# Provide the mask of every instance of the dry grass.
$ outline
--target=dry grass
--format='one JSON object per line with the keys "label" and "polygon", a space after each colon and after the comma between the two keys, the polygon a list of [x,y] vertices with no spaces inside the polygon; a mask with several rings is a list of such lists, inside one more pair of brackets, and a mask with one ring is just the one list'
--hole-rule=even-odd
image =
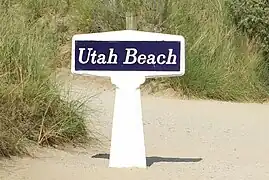
{"label": "dry grass", "polygon": [[54,63],[59,44],[59,38],[50,24],[52,15],[42,16],[36,19],[25,14],[26,8],[19,4],[11,5],[7,6],[0,6],[0,14],[0,75],[1,79],[0,92],[0,156],[8,157],[14,155],[18,155],[27,153],[26,147],[31,143],[42,145],[58,145],[68,143],[73,143],[77,144],[90,142],[90,138],[89,133],[86,127],[81,109],[82,104],[76,101],[68,102],[62,99],[58,90],[57,86],[52,80],[54,69]]}

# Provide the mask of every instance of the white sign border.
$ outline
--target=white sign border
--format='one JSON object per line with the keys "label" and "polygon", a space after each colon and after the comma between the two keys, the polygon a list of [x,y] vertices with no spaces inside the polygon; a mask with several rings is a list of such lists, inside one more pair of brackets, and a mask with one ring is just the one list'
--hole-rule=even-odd
{"label": "white sign border", "polygon": [[[72,41],[72,53],[71,68],[71,72],[74,74],[84,75],[88,76],[90,75],[110,77],[113,76],[118,76],[122,75],[127,76],[144,76],[148,78],[161,77],[183,76],[185,73],[185,41],[184,36],[159,33],[141,31],[131,30],[123,30],[121,31],[113,31],[97,33],[85,34],[77,34],[73,36]],[[180,50],[180,71],[75,71],[75,42],[76,40],[95,41],[181,41]]]}

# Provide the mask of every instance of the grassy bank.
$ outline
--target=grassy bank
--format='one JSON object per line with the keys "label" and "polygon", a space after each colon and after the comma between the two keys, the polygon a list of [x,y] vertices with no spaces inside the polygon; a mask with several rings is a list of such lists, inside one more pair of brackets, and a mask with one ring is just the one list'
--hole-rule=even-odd
{"label": "grassy bank", "polygon": [[31,14],[27,14],[27,7],[30,8],[29,4],[12,4],[12,0],[0,5],[0,76],[1,80],[0,91],[0,157],[3,156],[7,157],[13,155],[18,155],[27,153],[27,146],[31,143],[42,145],[61,145],[65,143],[73,143],[77,144],[89,142],[90,138],[86,128],[84,120],[80,113],[79,107],[81,104],[77,102],[67,102],[61,99],[57,86],[53,81],[53,75],[57,53],[59,49],[60,36],[58,34],[52,23],[53,15],[49,14],[40,14],[39,18]]}
{"label": "grassy bank", "polygon": [[254,41],[252,42],[240,33],[237,29],[231,22],[227,13],[227,6],[223,3],[226,1],[212,0],[205,0],[201,1],[189,0],[180,0],[171,7],[171,13],[167,15],[167,19],[163,25],[163,32],[181,34],[186,37],[187,47],[187,56],[186,75],[179,78],[170,78],[166,79],[167,85],[175,89],[182,89],[184,94],[201,98],[206,98],[229,101],[256,101],[260,102],[268,98],[268,89],[262,79],[267,70],[261,53],[257,47]]}
{"label": "grassy bank", "polygon": [[183,35],[186,39],[187,57],[186,73],[183,77],[167,78],[158,78],[156,81],[176,90],[182,91],[185,96],[193,97],[229,101],[250,102],[248,101],[262,102],[268,99],[268,87],[263,77],[267,76],[268,70],[262,56],[262,54],[255,41],[251,41],[237,29],[230,18],[225,1],[213,0],[205,0],[201,1],[191,0],[169,0],[151,1],[136,1],[116,0],[114,4],[103,1],[92,0],[90,4],[88,0],[77,0],[69,4],[66,22],[66,26],[68,30],[73,33],[86,33],[107,31],[114,30],[121,30],[125,28],[125,11],[130,10],[135,11],[138,16],[138,29],[143,30]]}

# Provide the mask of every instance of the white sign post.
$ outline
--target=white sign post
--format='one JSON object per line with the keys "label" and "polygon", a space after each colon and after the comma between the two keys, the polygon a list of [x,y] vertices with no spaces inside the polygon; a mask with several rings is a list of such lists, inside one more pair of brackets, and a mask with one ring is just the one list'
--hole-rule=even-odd
{"label": "white sign post", "polygon": [[182,36],[131,30],[124,30],[122,31],[115,31],[99,33],[85,34],[79,34],[74,36],[72,40],[72,54],[71,71],[75,74],[87,75],[106,76],[111,77],[111,82],[117,87],[115,99],[113,121],[111,144],[109,167],[122,168],[135,167],[142,168],[146,168],[146,161],[143,126],[141,102],[140,85],[144,83],[146,78],[154,77],[181,76],[185,73],[185,41]]}
{"label": "white sign post", "polygon": [[145,152],[144,137],[142,117],[141,100],[140,89],[140,85],[144,83],[146,77],[142,76],[129,76],[115,77],[111,76],[112,83],[116,85],[117,89],[116,90],[113,121],[112,134],[109,167],[135,167],[146,168],[146,157]]}

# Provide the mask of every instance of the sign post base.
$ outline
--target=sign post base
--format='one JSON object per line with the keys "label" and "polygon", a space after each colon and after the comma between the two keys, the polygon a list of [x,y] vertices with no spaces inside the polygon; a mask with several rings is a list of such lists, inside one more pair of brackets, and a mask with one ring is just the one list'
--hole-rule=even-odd
{"label": "sign post base", "polygon": [[120,168],[129,168],[133,167],[138,168],[146,168],[146,160],[144,139],[143,124],[142,117],[141,98],[140,85],[145,82],[145,77],[133,76],[119,76],[115,77],[111,77],[112,83],[117,86],[114,106],[114,110],[112,132],[111,145],[110,154],[109,167]]}

